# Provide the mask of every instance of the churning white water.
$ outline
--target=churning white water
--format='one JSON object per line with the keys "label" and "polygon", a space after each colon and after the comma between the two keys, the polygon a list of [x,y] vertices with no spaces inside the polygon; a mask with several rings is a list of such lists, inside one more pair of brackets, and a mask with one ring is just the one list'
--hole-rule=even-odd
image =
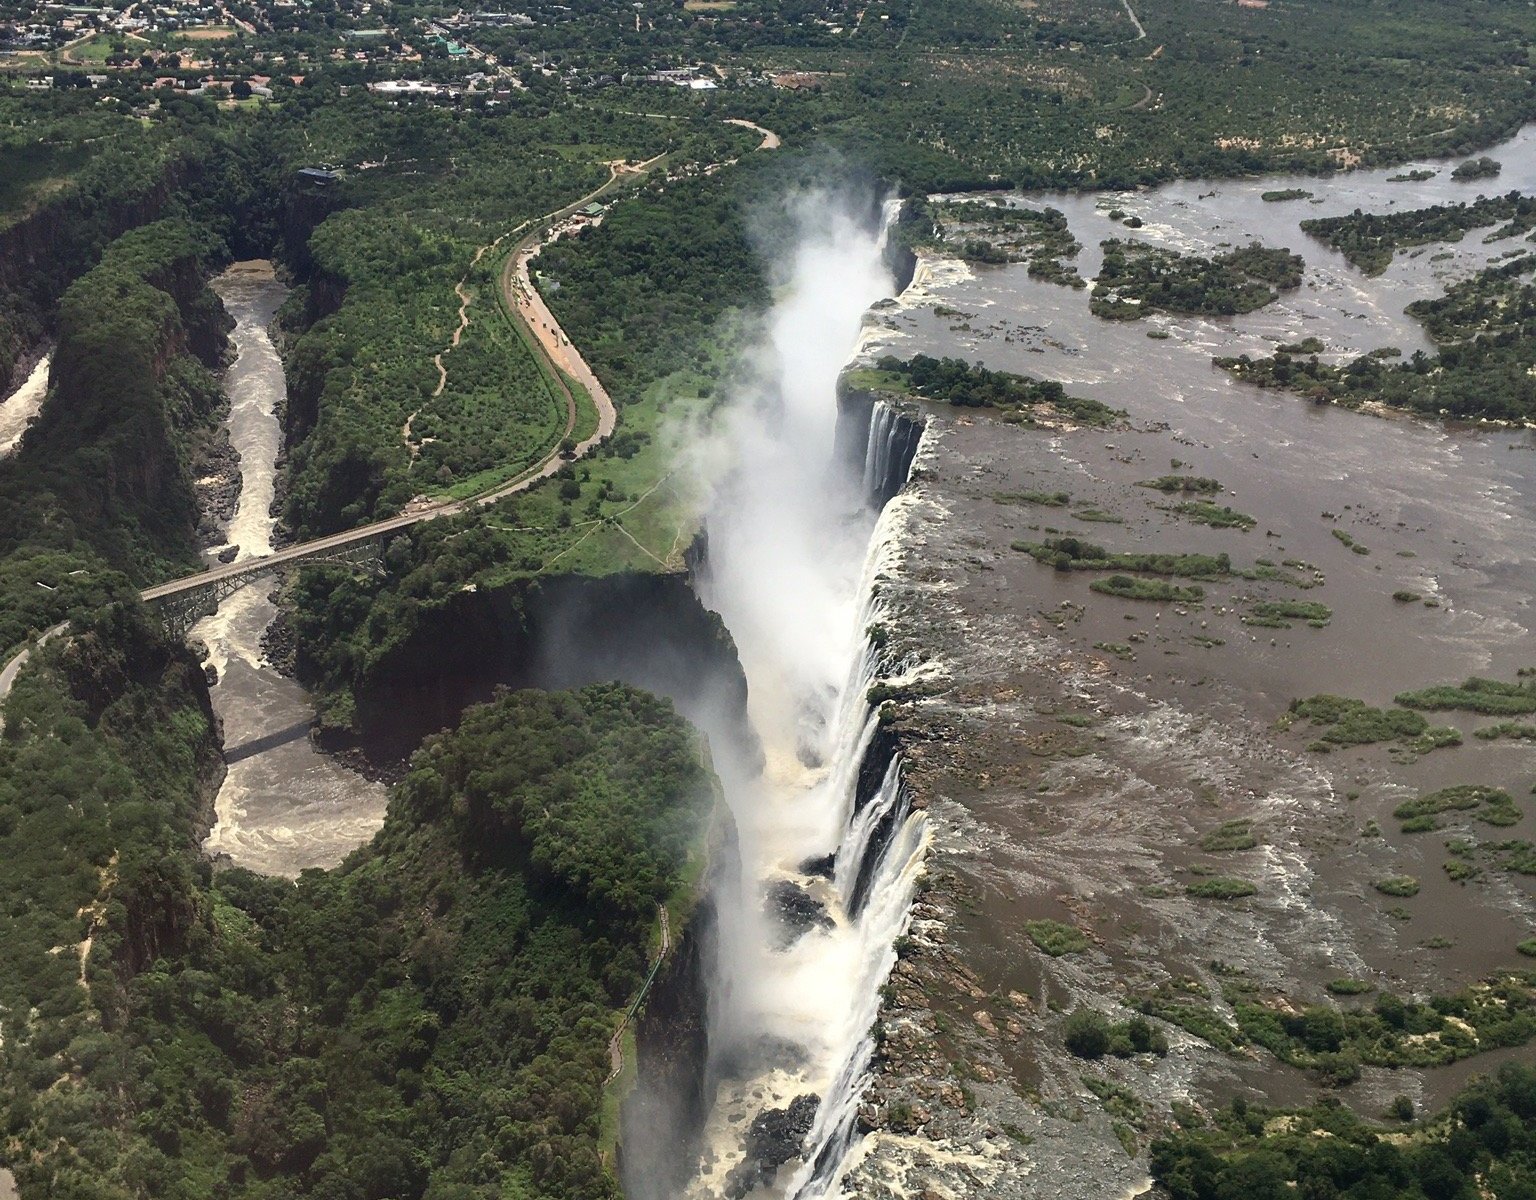
{"label": "churning white water", "polygon": [[12,394],[0,401],[0,458],[10,454],[19,444],[28,424],[37,416],[47,392],[51,356],[50,352],[41,357],[27,377]]}
{"label": "churning white water", "polygon": [[[194,625],[192,636],[205,643],[219,679],[210,696],[223,727],[227,772],[215,803],[217,820],[204,846],[210,854],[227,854],[235,864],[265,873],[293,876],[308,867],[331,867],[375,832],[383,820],[385,788],[358,775],[317,750],[307,738],[314,713],[309,696],[298,683],[275,672],[263,659],[262,636],[276,615],[271,577],[260,577],[223,601],[217,612]],[[285,388],[281,361],[267,331],[286,292],[264,264],[240,264],[213,282],[236,324],[233,336],[238,355],[224,381],[231,403],[229,426],[232,443],[240,455],[241,492],[226,535],[241,560],[270,554],[275,521],[271,513],[276,457],[282,441],[277,409]]]}
{"label": "churning white water", "polygon": [[[893,290],[880,225],[823,193],[798,204],[799,246],[787,262],[753,383],[733,398],[725,433],[729,469],[710,506],[708,565],[697,586],[734,637],[749,686],[749,714],[763,744],[766,767],[719,763],[739,834],[743,864],[739,893],[720,897],[719,963],[711,1000],[711,1065],[716,1098],[694,1195],[815,1197],[829,1192],[853,1136],[858,1098],[873,1048],[869,1036],[921,864],[923,821],[908,812],[898,761],[880,761],[878,721],[866,698],[878,667],[866,630],[879,616],[873,585],[892,550],[887,488],[868,486],[870,464],[892,471],[893,451],[872,445],[862,464],[837,461],[837,377],[858,344],[864,313]],[[800,1151],[758,1167],[748,1149],[754,1120],[808,1096],[819,1098],[808,1135],[801,1120],[789,1139]],[[903,477],[917,433],[879,416],[870,422],[870,437],[907,437]]]}

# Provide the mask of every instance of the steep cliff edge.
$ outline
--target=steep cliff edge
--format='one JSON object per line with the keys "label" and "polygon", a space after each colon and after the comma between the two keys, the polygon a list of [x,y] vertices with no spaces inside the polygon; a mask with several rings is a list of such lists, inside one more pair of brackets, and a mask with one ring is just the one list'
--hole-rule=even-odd
{"label": "steep cliff edge", "polygon": [[862,478],[865,495],[874,506],[883,507],[907,483],[927,419],[916,402],[900,393],[864,387],[855,382],[848,372],[839,379],[837,389],[838,416],[835,433],[834,454],[846,469]]}
{"label": "steep cliff edge", "polygon": [[[24,970],[0,978],[7,1001],[40,972],[52,986],[29,1037],[0,1046],[0,1100],[9,1118],[0,1158],[11,1162],[24,1200],[54,1194],[63,1172],[78,1189],[114,1195],[124,1162],[155,1180],[155,1194],[216,1192],[253,1200],[277,1187],[298,1197],[352,1190],[370,1196],[466,1195],[490,1187],[502,1195],[612,1197],[617,1185],[599,1146],[601,1096],[617,1017],[643,993],[661,904],[681,914],[698,889],[701,843],[719,792],[696,735],[666,702],[617,684],[564,693],[521,691],[468,711],[457,729],[422,748],[395,794],[382,832],[335,871],[307,873],[297,884],[237,870],[210,874],[187,837],[196,820],[157,796],[127,796],[118,827],[118,845],[85,827],[82,869],[57,872],[71,887],[53,925],[38,925]],[[149,951],[155,959],[101,1016],[100,940],[142,901],[172,900],[198,918],[185,938],[146,926],[143,946],[122,944],[116,962]],[[143,846],[160,866],[130,893],[126,868]],[[0,818],[22,802],[0,775]],[[686,938],[665,965],[686,975]],[[17,896],[54,898],[38,880]],[[82,920],[86,934],[78,982],[75,950]],[[24,815],[17,846],[42,818]],[[67,806],[45,806],[53,820],[68,820]],[[0,760],[11,766],[10,726]],[[151,827],[142,806],[166,819]],[[152,1059],[153,1073],[126,1067]]]}
{"label": "steep cliff edge", "polygon": [[708,1025],[710,980],[715,977],[719,917],[716,897],[739,885],[741,865],[736,829],[723,803],[718,807],[705,852],[706,870],[687,898],[692,910],[682,916],[682,935],[656,976],[636,1023],[632,1059],[626,1061],[626,1078],[633,1078],[619,1102],[618,1169],[627,1200],[673,1200],[685,1185],[700,1149],[700,1139],[713,1097],[708,1071],[709,1047]]}
{"label": "steep cliff edge", "polygon": [[0,536],[0,545],[9,551],[29,539],[76,552],[84,545],[139,580],[194,561],[197,508],[192,482],[199,435],[210,427],[223,399],[212,370],[221,365],[230,323],[218,299],[205,287],[204,266],[214,248],[197,228],[169,220],[138,229],[113,242],[99,265],[71,285],[58,306],[58,343],[52,361],[50,397],[13,458],[0,465],[0,489],[20,516]]}
{"label": "steep cliff edge", "polygon": [[[730,738],[737,747],[755,754],[755,741],[746,726],[746,683],[731,638],[717,616],[701,606],[683,574],[622,573],[600,577],[572,575],[515,580],[502,585],[461,589],[434,604],[413,606],[411,626],[383,647],[352,686],[351,730],[379,758],[400,758],[430,733],[452,725],[467,706],[487,698],[499,687],[569,688],[597,681],[618,680],[668,698],[715,742]],[[317,666],[301,640],[300,674],[314,680]]]}

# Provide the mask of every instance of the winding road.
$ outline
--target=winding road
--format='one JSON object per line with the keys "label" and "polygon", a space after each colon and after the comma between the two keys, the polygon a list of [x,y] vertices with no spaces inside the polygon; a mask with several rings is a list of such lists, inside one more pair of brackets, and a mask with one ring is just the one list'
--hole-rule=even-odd
{"label": "winding road", "polygon": [[[570,220],[583,208],[630,181],[639,180],[667,157],[665,153],[637,164],[609,162],[609,178],[602,185],[556,211],[523,224],[479,250],[474,261],[523,229],[530,230],[509,254],[499,280],[508,315],[531,335],[526,339],[547,376],[566,402],[566,425],[546,455],[523,472],[485,492],[465,499],[420,503],[414,502],[401,514],[346,531],[289,546],[261,558],[222,565],[142,590],[140,599],[151,602],[332,552],[437,518],[469,512],[525,490],[559,471],[569,460],[584,457],[614,432],[618,415],[610,396],[533,285],[529,265],[546,244],[571,228]],[[20,650],[0,667],[0,711],[29,655],[67,627],[62,624],[45,631],[33,644]],[[566,378],[574,380],[588,395],[599,416],[594,431],[576,445],[568,457],[561,454],[561,446],[575,433],[580,406]],[[730,123],[750,128],[763,135],[760,151],[779,147],[779,135],[750,122],[732,119]],[[434,359],[440,368],[452,345]],[[459,335],[469,320],[464,314]]]}

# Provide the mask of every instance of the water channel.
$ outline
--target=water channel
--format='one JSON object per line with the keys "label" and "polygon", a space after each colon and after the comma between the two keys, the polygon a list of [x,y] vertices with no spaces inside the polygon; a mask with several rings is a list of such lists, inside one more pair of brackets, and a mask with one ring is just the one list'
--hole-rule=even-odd
{"label": "water channel", "polygon": [[[308,736],[315,709],[300,684],[276,672],[264,659],[261,639],[277,612],[270,596],[275,581],[265,576],[247,585],[194,627],[192,637],[205,643],[218,678],[211,697],[223,728],[227,773],[216,801],[217,820],[204,847],[211,854],[226,855],[237,865],[264,873],[295,877],[304,868],[333,866],[376,831],[385,813],[385,789],[316,750]],[[266,555],[272,550],[275,465],[282,438],[277,412],[286,388],[281,362],[268,330],[287,292],[266,263],[239,263],[213,283],[236,325],[233,335],[237,356],[224,378],[231,405],[228,432],[240,457],[241,491],[226,537],[238,549],[237,560]]]}

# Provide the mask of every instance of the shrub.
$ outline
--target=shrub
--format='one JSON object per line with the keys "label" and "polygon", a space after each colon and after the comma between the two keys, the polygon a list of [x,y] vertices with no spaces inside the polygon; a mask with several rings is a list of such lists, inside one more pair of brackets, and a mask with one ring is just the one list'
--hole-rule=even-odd
{"label": "shrub", "polygon": [[1419,881],[1414,877],[1406,875],[1396,875],[1374,881],[1373,886],[1377,891],[1385,895],[1398,898],[1405,898],[1415,896],[1420,889]]}
{"label": "shrub", "polygon": [[1092,591],[1121,598],[1167,602],[1196,603],[1204,598],[1204,590],[1198,586],[1179,586],[1160,580],[1143,580],[1119,574],[1093,581],[1089,585]]}
{"label": "shrub", "polygon": [[1077,1009],[1067,1020],[1065,1027],[1065,1047],[1075,1056],[1087,1059],[1099,1059],[1109,1052],[1111,1041],[1110,1024],[1104,1016],[1090,1009]]}
{"label": "shrub", "polygon": [[1032,940],[1042,951],[1053,957],[1082,952],[1088,948],[1088,940],[1081,930],[1074,926],[1048,919],[1025,922],[1025,929]]}
{"label": "shrub", "polygon": [[1190,897],[1229,900],[1251,896],[1258,892],[1257,885],[1245,879],[1230,877],[1215,876],[1188,886],[1185,891]]}
{"label": "shrub", "polygon": [[1350,1086],[1361,1078],[1361,1066],[1359,1058],[1353,1052],[1345,1052],[1325,1052],[1317,1056],[1314,1068],[1321,1086],[1332,1088],[1341,1088]]}
{"label": "shrub", "polygon": [[1239,851],[1254,848],[1258,843],[1257,838],[1251,829],[1250,822],[1246,820],[1233,820],[1225,823],[1203,836],[1199,844],[1201,849],[1208,852]]}

